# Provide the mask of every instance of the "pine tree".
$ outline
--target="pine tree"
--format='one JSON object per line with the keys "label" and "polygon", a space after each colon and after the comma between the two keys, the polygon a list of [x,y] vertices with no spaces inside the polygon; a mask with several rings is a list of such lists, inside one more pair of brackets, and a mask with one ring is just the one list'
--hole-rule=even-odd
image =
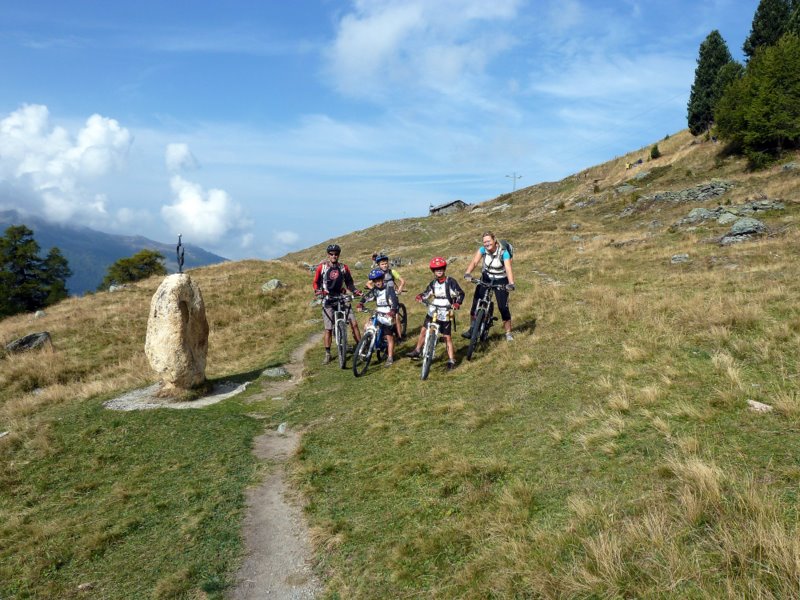
{"label": "pine tree", "polygon": [[720,69],[733,60],[727,45],[718,30],[713,30],[701,44],[695,72],[695,79],[691,89],[687,115],[688,127],[693,135],[697,135],[707,130],[713,122],[714,109],[720,95],[720,91],[716,85],[717,80]]}
{"label": "pine tree", "polygon": [[792,7],[789,0],[761,0],[754,16],[750,33],[743,45],[743,50],[748,59],[752,58],[758,49],[775,45],[785,31],[792,11]]}
{"label": "pine tree", "polygon": [[743,152],[749,159],[753,167],[762,167],[785,149],[800,147],[800,37],[793,34],[785,34],[777,43],[758,52],[748,64],[745,75],[731,84],[719,102],[716,111],[716,129],[721,138],[729,142],[732,149]]}
{"label": "pine tree", "polygon": [[68,296],[66,281],[72,274],[66,258],[65,258],[58,247],[52,247],[42,264],[43,279],[43,283],[46,294],[44,305],[48,306],[52,305]]}
{"label": "pine tree", "polygon": [[786,26],[786,33],[793,33],[798,36],[800,36],[800,0],[794,2],[794,6]]}
{"label": "pine tree", "polygon": [[33,232],[23,225],[9,227],[0,241],[0,306],[0,315],[6,316],[25,311],[33,311],[43,307],[45,295],[41,286],[41,261],[38,255],[40,249],[33,237]]}

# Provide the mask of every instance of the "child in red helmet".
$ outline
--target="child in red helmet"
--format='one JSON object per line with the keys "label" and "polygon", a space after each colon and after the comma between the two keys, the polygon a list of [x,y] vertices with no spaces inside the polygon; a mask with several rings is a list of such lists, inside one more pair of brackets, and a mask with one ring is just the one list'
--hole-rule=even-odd
{"label": "child in red helmet", "polygon": [[441,257],[434,257],[429,265],[434,275],[434,280],[429,283],[424,292],[416,296],[416,301],[421,302],[425,299],[432,297],[433,299],[428,307],[428,313],[423,324],[415,349],[408,354],[409,358],[419,359],[427,328],[435,316],[439,326],[439,330],[445,341],[449,360],[447,366],[449,370],[455,367],[454,349],[451,334],[451,325],[448,314],[450,309],[459,309],[465,294],[454,278],[446,276],[447,261]]}

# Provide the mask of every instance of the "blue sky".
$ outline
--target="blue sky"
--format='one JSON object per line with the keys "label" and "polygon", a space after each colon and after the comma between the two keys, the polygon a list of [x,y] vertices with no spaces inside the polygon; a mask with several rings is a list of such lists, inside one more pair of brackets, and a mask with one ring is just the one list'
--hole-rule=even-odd
{"label": "blue sky", "polygon": [[512,189],[512,174],[521,175],[517,187],[552,181],[656,141],[686,127],[686,106],[700,44],[712,29],[719,29],[737,61],[759,0],[592,1],[584,0],[280,0],[212,2],[0,1],[0,209],[14,208],[59,222],[79,223],[113,233],[138,234],[169,243],[181,232],[184,239],[230,258],[271,258],[381,221],[426,214],[429,205],[456,199],[479,203]]}

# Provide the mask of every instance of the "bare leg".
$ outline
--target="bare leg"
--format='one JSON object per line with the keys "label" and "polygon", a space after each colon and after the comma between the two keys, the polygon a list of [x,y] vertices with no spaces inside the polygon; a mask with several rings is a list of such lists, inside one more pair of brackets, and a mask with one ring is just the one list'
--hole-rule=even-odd
{"label": "bare leg", "polygon": [[360,341],[361,337],[357,321],[356,320],[352,320],[351,322],[350,320],[351,330],[352,330],[355,342],[357,343]]}
{"label": "bare leg", "polygon": [[395,342],[394,336],[392,335],[387,335],[388,353],[388,358],[393,358]]}
{"label": "bare leg", "polygon": [[418,353],[420,351],[424,342],[424,340],[427,329],[426,327],[423,327],[420,332],[416,345],[415,349]]}
{"label": "bare leg", "polygon": [[454,346],[452,341],[452,337],[449,335],[445,335],[447,336],[443,336],[445,341],[448,357],[450,361],[455,361],[454,354]]}

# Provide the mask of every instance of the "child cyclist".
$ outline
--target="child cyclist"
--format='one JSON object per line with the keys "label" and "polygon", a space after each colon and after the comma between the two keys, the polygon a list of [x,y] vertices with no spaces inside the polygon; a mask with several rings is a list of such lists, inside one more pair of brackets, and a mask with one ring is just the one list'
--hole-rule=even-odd
{"label": "child cyclist", "polygon": [[445,341],[449,360],[447,366],[448,370],[454,369],[455,365],[454,349],[451,334],[451,324],[448,315],[450,308],[459,309],[465,294],[454,278],[446,276],[447,261],[441,257],[436,257],[431,260],[429,266],[435,277],[426,288],[424,292],[416,296],[416,301],[421,302],[429,297],[433,297],[414,350],[408,353],[409,357],[415,359],[420,357],[421,351],[427,328],[435,316],[439,326],[439,330]]}
{"label": "child cyclist", "polygon": [[378,268],[370,271],[368,278],[372,285],[371,289],[365,293],[357,307],[361,311],[364,307],[364,303],[372,300],[376,301],[376,310],[378,314],[378,323],[383,335],[386,336],[388,348],[387,353],[387,358],[384,364],[385,367],[391,366],[393,362],[394,347],[395,343],[394,336],[394,320],[398,307],[398,300],[394,288],[386,285],[385,280],[385,274],[382,269]]}
{"label": "child cyclist", "polygon": [[[383,271],[385,275],[384,280],[387,288],[394,288],[397,295],[404,291],[405,281],[400,275],[398,271],[390,268],[389,256],[379,253],[374,258],[377,267]],[[398,339],[402,338],[402,324],[398,315],[395,320],[395,326]]]}

